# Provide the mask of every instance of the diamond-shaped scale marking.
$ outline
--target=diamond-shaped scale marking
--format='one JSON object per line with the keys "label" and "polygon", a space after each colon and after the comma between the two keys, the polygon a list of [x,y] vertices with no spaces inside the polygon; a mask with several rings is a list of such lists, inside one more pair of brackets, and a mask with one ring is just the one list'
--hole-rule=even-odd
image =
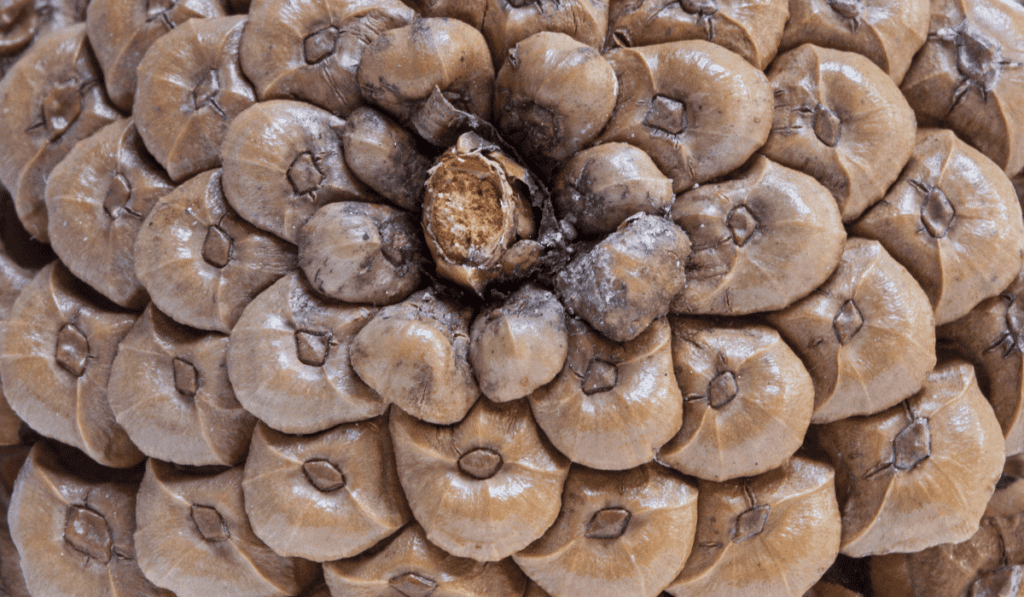
{"label": "diamond-shaped scale marking", "polygon": [[305,38],[303,44],[304,58],[307,64],[315,64],[321,62],[334,53],[336,47],[339,30],[332,26],[320,30],[311,34]]}
{"label": "diamond-shaped scale marking", "polygon": [[679,0],[680,5],[684,11],[690,14],[705,15],[712,15],[718,13],[718,5],[717,0]]}
{"label": "diamond-shaped scale marking", "polygon": [[207,235],[204,242],[202,253],[204,260],[211,265],[218,268],[222,268],[226,266],[230,260],[232,247],[232,239],[223,229],[218,226],[214,225],[208,228]]}
{"label": "diamond-shaped scale marking", "polygon": [[324,176],[319,167],[313,155],[308,152],[304,152],[297,156],[287,171],[287,177],[296,195],[304,195],[312,192],[319,188],[322,183]]}
{"label": "diamond-shaped scale marking", "polygon": [[726,371],[718,374],[709,385],[708,396],[710,405],[715,409],[722,408],[734,399],[738,393],[738,385],[734,373],[730,371]]}
{"label": "diamond-shaped scale marking", "polygon": [[56,341],[55,352],[55,359],[58,365],[76,377],[80,377],[85,373],[89,351],[89,341],[83,332],[73,324],[67,323],[59,330]]}
{"label": "diamond-shaped scale marking", "polygon": [[733,240],[736,245],[740,247],[744,246],[758,229],[759,223],[751,211],[746,207],[741,205],[732,210],[727,219],[727,224],[732,234]]}
{"label": "diamond-shaped scale marking", "polygon": [[582,383],[582,389],[585,394],[590,395],[596,393],[608,391],[614,388],[617,382],[617,366],[606,361],[594,358],[590,361]]}
{"label": "diamond-shaped scale marking", "polygon": [[329,332],[319,332],[300,330],[295,332],[295,336],[298,359],[304,364],[314,367],[318,367],[323,366],[328,355],[332,336]]}
{"label": "diamond-shaped scale marking", "polygon": [[73,505],[68,508],[63,538],[72,548],[101,563],[109,562],[111,556],[112,538],[109,526],[103,515],[87,507]]}
{"label": "diamond-shaped scale marking", "polygon": [[585,534],[586,538],[603,539],[615,539],[621,537],[627,529],[631,518],[631,512],[625,508],[617,507],[611,507],[600,510],[593,515],[586,529]]}
{"label": "diamond-shaped scale marking", "polygon": [[193,398],[199,390],[199,377],[198,372],[193,364],[181,358],[175,357],[172,362],[174,383],[177,391],[186,397]]}
{"label": "diamond-shaped scale marking", "polygon": [[344,487],[346,483],[344,475],[338,466],[326,460],[320,459],[313,459],[305,462],[302,467],[304,473],[310,483],[318,490],[325,493],[336,491]]}
{"label": "diamond-shaped scale marking", "polygon": [[202,505],[193,505],[191,509],[191,516],[195,525],[203,538],[208,542],[217,542],[224,541],[230,538],[230,534],[220,513],[213,507]]}
{"label": "diamond-shaped scale marking", "polygon": [[922,461],[930,456],[930,431],[927,419],[917,418],[898,433],[893,441],[893,451],[894,455],[893,466],[897,469],[903,471],[912,470]]}
{"label": "diamond-shaped scale marking", "polygon": [[652,100],[644,121],[646,125],[663,131],[672,135],[678,135],[684,132],[687,127],[686,107],[683,102],[663,95],[656,95]]}
{"label": "diamond-shaped scale marking", "polygon": [[952,224],[955,216],[955,209],[944,192],[936,186],[927,186],[922,184],[918,187],[925,191],[925,197],[921,207],[921,221],[928,233],[935,238],[944,238]]}
{"label": "diamond-shaped scale marking", "polygon": [[863,9],[863,0],[828,0],[828,4],[833,10],[844,18],[853,19],[860,17]]}
{"label": "diamond-shaped scale marking", "polygon": [[173,26],[167,15],[175,6],[177,0],[149,0],[147,3],[147,22],[159,19],[163,20],[169,28]]}
{"label": "diamond-shaped scale marking", "polygon": [[216,70],[210,70],[203,78],[195,88],[193,92],[193,99],[194,109],[198,110],[206,106],[212,102],[220,91],[219,78]]}
{"label": "diamond-shaped scale marking", "polygon": [[118,173],[112,179],[104,200],[103,206],[105,211],[111,219],[116,219],[125,211],[125,207],[131,197],[131,187],[129,182],[124,175]]}
{"label": "diamond-shaped scale marking", "polygon": [[477,480],[485,480],[494,476],[500,469],[503,464],[503,458],[499,453],[493,450],[485,448],[477,448],[466,453],[461,456],[458,461],[458,466],[461,472]]}
{"label": "diamond-shaped scale marking", "polygon": [[761,533],[770,513],[770,506],[766,504],[751,506],[738,516],[736,522],[733,532],[733,543],[739,543],[745,541]]}
{"label": "diamond-shaped scale marking", "polygon": [[42,103],[42,110],[43,122],[49,138],[52,141],[58,138],[71,127],[81,114],[82,110],[82,98],[79,84],[72,80],[58,84],[47,94]]}
{"label": "diamond-shaped scale marking", "polygon": [[846,301],[834,317],[833,324],[833,328],[838,342],[842,345],[847,344],[859,331],[863,325],[864,321],[861,313],[852,299]]}
{"label": "diamond-shaped scale marking", "polygon": [[428,597],[436,591],[438,584],[433,580],[414,573],[407,573],[389,580],[389,586],[402,595],[406,597]]}
{"label": "diamond-shaped scale marking", "polygon": [[838,115],[833,111],[822,104],[818,104],[814,109],[813,118],[813,129],[817,137],[821,142],[829,147],[834,147],[838,144],[841,134],[841,121]]}

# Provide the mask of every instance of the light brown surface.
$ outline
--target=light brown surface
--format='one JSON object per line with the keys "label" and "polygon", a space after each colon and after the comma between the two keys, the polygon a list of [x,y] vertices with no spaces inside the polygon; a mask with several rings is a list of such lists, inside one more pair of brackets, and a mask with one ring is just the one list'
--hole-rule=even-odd
{"label": "light brown surface", "polygon": [[346,120],[341,136],[343,142],[346,163],[360,180],[395,205],[415,213],[420,211],[422,202],[421,193],[428,176],[431,160],[420,152],[415,136],[384,114],[370,107],[362,107],[351,113]]}
{"label": "light brown surface", "polygon": [[236,398],[228,377],[227,363],[228,337],[220,333],[199,331],[177,323],[150,304],[118,347],[108,387],[108,400],[115,417],[142,452],[151,457],[179,464],[196,466],[237,464],[244,459],[255,422],[254,416],[243,409]]}
{"label": "light brown surface", "polygon": [[[482,22],[479,26],[486,37],[496,69],[501,66],[508,54],[519,42],[539,32],[551,32],[567,34],[587,45],[599,49],[605,37],[608,24],[608,0],[560,0],[556,2],[539,2],[527,0],[457,0],[468,6],[457,9],[465,12],[470,6],[472,13],[482,12]],[[454,4],[453,0],[443,1],[449,7]]]}

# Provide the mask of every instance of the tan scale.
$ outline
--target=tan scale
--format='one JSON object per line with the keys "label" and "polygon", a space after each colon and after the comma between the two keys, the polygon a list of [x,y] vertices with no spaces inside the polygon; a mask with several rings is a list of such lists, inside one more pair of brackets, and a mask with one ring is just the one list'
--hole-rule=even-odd
{"label": "tan scale", "polygon": [[396,206],[415,213],[420,211],[422,204],[422,190],[427,180],[431,160],[418,149],[416,137],[379,110],[364,106],[353,111],[346,120],[341,134],[346,162],[358,179]]}

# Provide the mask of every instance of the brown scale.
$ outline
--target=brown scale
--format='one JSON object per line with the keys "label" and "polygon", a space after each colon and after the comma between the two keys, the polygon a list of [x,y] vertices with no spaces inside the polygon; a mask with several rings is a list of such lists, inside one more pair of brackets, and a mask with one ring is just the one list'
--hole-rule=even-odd
{"label": "brown scale", "polygon": [[1006,455],[1014,455],[1024,450],[1024,345],[1024,275],[1019,274],[1000,295],[983,301],[962,318],[937,328],[939,338],[977,367],[979,382],[996,415],[1005,437]]}
{"label": "brown scale", "polygon": [[424,246],[421,229],[411,213],[387,205],[345,201],[327,205],[317,211],[297,233],[299,264],[315,291],[326,297],[347,302],[389,305],[403,300],[423,286]]}
{"label": "brown scale", "polygon": [[524,276],[539,258],[542,250],[540,244],[532,239],[536,231],[529,195],[525,188],[530,173],[497,148],[474,133],[466,133],[459,137],[456,144],[438,158],[425,185],[423,200],[422,226],[425,234],[427,246],[441,276],[481,294],[490,283]]}
{"label": "brown scale", "polygon": [[978,529],[977,525],[1003,468],[1004,448],[997,419],[978,388],[972,367],[962,360],[942,364],[930,373],[921,391],[896,406],[870,417],[854,417],[817,428],[814,441],[828,452],[837,471],[837,492],[843,515],[842,553],[854,557],[916,551],[942,543],[954,543],[966,540]]}
{"label": "brown scale", "polygon": [[342,425],[315,435],[287,436],[260,424],[255,432],[242,483],[247,515],[255,533],[278,554],[325,562],[356,556],[398,530],[411,519],[399,481],[386,419],[379,418],[357,423]]}
{"label": "brown scale", "polygon": [[386,115],[370,107],[362,107],[351,113],[348,117],[341,135],[343,141],[345,161],[359,179],[397,207],[416,213],[420,211],[422,203],[422,190],[427,181],[431,160],[419,150],[416,138]]}
{"label": "brown scale", "polygon": [[772,328],[753,324],[708,322],[697,319],[670,317],[673,337],[672,348],[675,377],[684,398],[683,427],[677,435],[659,450],[658,462],[699,478],[718,481],[759,474],[782,465],[802,445],[811,417],[814,400],[813,381],[799,358]]}
{"label": "brown scale", "polygon": [[21,571],[30,594],[57,597],[116,597],[123,595],[146,597],[172,597],[170,592],[158,588],[145,578],[136,561],[134,541],[137,476],[124,475],[116,482],[98,480],[65,467],[46,442],[38,442],[29,455],[15,484],[9,512],[10,535],[20,554]]}
{"label": "brown scale", "polygon": [[87,11],[87,28],[90,41],[104,74],[105,86],[113,104],[124,113],[131,113],[137,84],[136,70],[149,47],[159,38],[191,18],[212,18],[226,16],[225,5],[217,0],[92,0]]}
{"label": "brown scale", "polygon": [[966,541],[935,546],[915,553],[870,557],[870,575],[876,597],[923,597],[940,594],[952,597],[998,597],[1018,595],[1024,584],[1024,520],[1024,502],[1020,480],[1021,460],[1019,456],[1008,460],[977,531]]}
{"label": "brown scale", "polygon": [[200,331],[178,324],[150,304],[120,346],[112,367],[108,393],[109,403],[119,423],[142,451],[151,457],[184,465],[200,466],[237,464],[244,459],[256,418],[242,409],[228,380],[227,361],[228,337],[220,333]]}
{"label": "brown scale", "polygon": [[484,561],[497,561],[525,548],[545,533],[559,514],[563,486],[570,463],[546,441],[531,416],[529,404],[523,400],[500,404],[480,399],[460,423],[452,427],[440,427],[423,423],[397,410],[391,412],[391,426],[399,477],[413,513],[430,541],[453,555]]}
{"label": "brown scale", "polygon": [[346,163],[345,153],[341,146],[341,134],[346,122],[324,110],[302,102],[275,100],[257,103],[240,114],[228,127],[221,148],[224,193],[227,200],[243,218],[258,227],[296,244],[300,228],[325,204],[341,201],[375,201],[375,195],[357,179]]}
{"label": "brown scale", "polygon": [[157,307],[180,323],[200,329],[228,333],[242,314],[245,307],[253,298],[296,265],[295,248],[287,242],[259,230],[239,217],[225,200],[221,186],[220,169],[205,172],[191,179],[160,199],[144,222],[135,245],[136,273]]}
{"label": "brown scale", "polygon": [[468,361],[469,343],[469,328],[474,310],[439,296],[432,288],[415,293],[403,302],[382,308],[356,336],[350,348],[351,365],[363,381],[377,392],[386,403],[392,403],[414,417],[430,423],[448,426],[461,420],[481,395]]}
{"label": "brown scale", "polygon": [[0,78],[2,78],[36,41],[55,31],[86,20],[88,0],[6,0],[0,4]]}
{"label": "brown scale", "polygon": [[852,237],[847,240],[839,266],[824,284],[808,296],[783,310],[768,314],[767,319],[805,361],[814,381],[816,406],[811,423],[824,423],[852,416],[874,413],[890,407],[916,392],[936,362],[934,317],[926,295],[910,274],[875,241]]}
{"label": "brown scale", "polygon": [[20,563],[21,558],[11,537],[7,516],[16,479],[29,453],[29,446],[0,446],[0,593],[6,597],[30,597]]}
{"label": "brown scale", "polygon": [[850,228],[853,234],[876,239],[919,281],[934,307],[936,324],[940,325],[961,318],[984,299],[994,296],[1006,288],[1017,274],[1024,255],[1024,224],[1020,215],[1020,205],[1011,184],[998,166],[982,154],[959,139],[950,130],[920,129],[911,160],[887,195]]}
{"label": "brown scale", "polygon": [[0,181],[11,193],[19,219],[33,238],[48,243],[47,217],[44,199],[46,181],[52,170],[71,150],[75,144],[120,117],[107,98],[101,83],[102,76],[88,43],[84,24],[76,24],[49,35],[40,43],[34,45],[0,82],[0,105],[5,106],[0,116],[0,138],[5,139],[5,157],[0,163]]}
{"label": "brown scale", "polygon": [[757,476],[720,483],[702,480],[699,486],[697,531],[693,550],[682,571],[666,590],[673,597],[700,595],[711,597],[730,597],[734,595],[763,595],[767,597],[800,597],[827,571],[838,553],[841,529],[839,511],[835,495],[835,473],[830,466],[798,455],[776,469]]}
{"label": "brown scale", "polygon": [[137,561],[149,580],[173,592],[178,597],[198,597],[215,593],[228,597],[258,595],[281,597],[296,595],[316,580],[317,568],[313,562],[277,555],[254,534],[243,505],[243,466],[238,466],[219,473],[199,473],[176,469],[171,465],[151,459],[147,461],[146,472],[138,493],[137,512],[138,531],[135,536]]}
{"label": "brown scale", "polygon": [[671,331],[667,321],[663,318],[654,321],[637,339],[623,343],[611,342],[577,319],[568,319],[569,345],[568,357],[562,370],[553,381],[530,394],[529,398],[534,417],[556,448],[575,462],[599,470],[626,470],[653,460],[658,449],[678,432],[682,423],[683,400],[672,370]]}
{"label": "brown scale", "polygon": [[242,38],[241,63],[246,74],[255,86],[260,100],[289,99],[305,101],[345,118],[363,103],[356,73],[365,50],[384,31],[409,25],[417,16],[414,11],[397,0],[355,0],[343,2],[312,3],[293,0],[255,0],[249,11],[249,23]]}
{"label": "brown scale", "polygon": [[80,279],[120,306],[140,311],[150,299],[136,276],[134,260],[135,240],[145,218],[158,200],[174,188],[164,171],[147,152],[132,120],[120,120],[107,126],[78,144],[52,172],[46,186],[46,204],[50,220],[49,228],[51,245],[63,263]]}
{"label": "brown scale", "polygon": [[767,72],[774,95],[775,105],[772,132],[762,150],[763,154],[774,161],[811,175],[831,191],[837,202],[844,221],[855,219],[883,196],[908,160],[913,150],[916,125],[913,112],[896,85],[879,67],[862,55],[805,44],[778,57]]}
{"label": "brown scale", "polygon": [[[579,42],[599,50],[607,33],[608,19],[608,0],[476,0],[467,4],[482,11],[482,21],[479,25],[487,40],[496,69],[505,61],[509,51],[522,41],[539,32],[547,32],[567,34]],[[442,4],[452,5],[452,0],[448,0]]]}
{"label": "brown scale", "polygon": [[608,125],[598,138],[599,142],[628,142],[647,152],[662,171],[673,180],[673,190],[677,193],[736,169],[764,144],[770,132],[772,104],[771,90],[764,74],[737,55],[717,45],[701,40],[687,40],[633,48],[618,48],[605,55],[614,68],[619,85],[616,108]]}
{"label": "brown scale", "polygon": [[552,199],[561,217],[584,235],[608,234],[613,232],[629,217],[637,213],[660,215],[665,213],[675,199],[672,189],[672,181],[661,172],[647,153],[627,143],[604,143],[578,152],[567,161],[557,174],[553,182]]}
{"label": "brown scale", "polygon": [[129,333],[137,316],[93,298],[83,284],[77,280],[59,262],[43,268],[22,292],[5,322],[3,345],[0,349],[0,370],[7,399],[18,416],[39,433],[79,448],[96,461],[108,466],[130,467],[144,459],[122,427],[116,423],[107,398],[110,369],[119,343]]}
{"label": "brown scale", "polygon": [[189,19],[151,44],[138,67],[138,83],[133,114],[147,148],[175,182],[181,182],[203,171],[221,166],[220,147],[231,121],[256,101],[255,94],[239,65],[239,42],[247,19],[243,16]]}
{"label": "brown scale", "polygon": [[691,251],[686,263],[686,284],[672,302],[671,311],[680,313],[736,315],[781,309],[804,297],[824,282],[838,265],[846,238],[839,211],[833,198],[826,188],[809,176],[758,156],[752,160],[750,167],[733,175],[732,179],[708,184],[679,195],[671,209],[671,218],[691,238]]}
{"label": "brown scale", "polygon": [[543,32],[532,35],[512,48],[497,76],[494,103],[495,123],[509,141],[519,148],[543,172],[552,172],[556,167],[591,143],[611,117],[616,102],[617,82],[611,66],[597,50],[562,33]]}
{"label": "brown scale", "polygon": [[526,590],[527,580],[509,558],[499,562],[480,562],[451,555],[428,542],[423,530],[416,522],[411,522],[394,537],[382,543],[376,548],[358,557],[324,564],[324,574],[332,595],[344,595],[360,591],[375,595],[393,595],[397,597],[420,597],[456,595],[499,597],[520,597]]}
{"label": "brown scale", "polygon": [[616,47],[635,47],[691,39],[705,40],[722,46],[740,55],[756,68],[762,70],[771,62],[777,51],[789,11],[787,0],[683,0],[667,2],[663,0],[612,0],[609,18],[609,32],[604,49],[610,50]]}
{"label": "brown scale", "polygon": [[555,290],[567,308],[607,337],[617,342],[627,342],[637,337],[655,320],[668,314],[672,298],[684,288],[686,277],[683,269],[692,246],[687,235],[680,227],[665,219],[638,213],[621,224],[618,229],[587,252],[582,252],[555,277]]}
{"label": "brown scale", "polygon": [[930,5],[928,0],[909,0],[897,3],[886,2],[882,0],[797,0],[789,3],[790,16],[781,39],[780,50],[787,51],[805,43],[862,54],[877,65],[899,84],[910,66],[915,53],[925,42],[928,32]]}
{"label": "brown scale", "polygon": [[561,371],[568,352],[569,338],[565,323],[565,310],[555,295],[532,284],[527,284],[508,297],[504,302],[478,314],[471,327],[469,360],[483,395],[496,402],[505,402],[523,397],[551,381]]}
{"label": "brown scale", "polygon": [[651,463],[628,471],[611,473],[591,470],[574,464],[570,470],[563,494],[561,512],[554,524],[542,537],[527,548],[513,555],[515,562],[537,584],[551,594],[567,597],[657,596],[681,570],[691,550],[698,518],[697,489],[673,471]]}
{"label": "brown scale", "polygon": [[382,415],[388,403],[358,378],[350,363],[350,353],[355,337],[374,316],[377,310],[371,307],[323,300],[296,271],[283,277],[252,301],[232,331],[227,361],[231,382],[241,404],[270,427],[286,433],[305,434],[319,432],[339,424],[367,419]]}
{"label": "brown scale", "polygon": [[966,2],[962,0],[940,0],[933,2],[927,42],[916,56],[902,84],[902,90],[922,123],[931,126],[941,124],[947,126],[991,159],[1010,176],[1024,168],[1024,150],[1019,138],[1024,132],[1024,108],[1016,100],[1024,90],[1024,10],[1018,3],[987,0]]}

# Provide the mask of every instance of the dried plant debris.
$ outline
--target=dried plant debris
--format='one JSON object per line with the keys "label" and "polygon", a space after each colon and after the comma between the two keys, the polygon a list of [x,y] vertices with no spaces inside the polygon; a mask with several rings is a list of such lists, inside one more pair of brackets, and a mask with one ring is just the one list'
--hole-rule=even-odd
{"label": "dried plant debris", "polygon": [[804,297],[824,282],[838,265],[845,244],[846,234],[835,201],[828,190],[811,177],[758,156],[749,168],[732,180],[708,184],[679,195],[672,207],[671,219],[686,232],[691,242],[691,251],[686,262],[686,284],[672,302],[671,311],[682,313],[736,315],[781,309]]}
{"label": "dried plant debris", "polygon": [[859,53],[878,65],[899,85],[910,66],[914,55],[927,40],[930,11],[930,0],[911,0],[895,3],[873,0],[797,0],[789,2],[789,17],[781,42],[781,49],[785,51],[807,43],[839,50]]}
{"label": "dried plant debris", "polygon": [[112,367],[108,391],[109,404],[117,420],[143,453],[150,457],[183,465],[200,466],[230,466],[243,461],[256,418],[241,407],[229,382],[227,364],[228,337],[219,333],[196,330],[177,323],[150,304],[120,345]]}
{"label": "dried plant debris", "polygon": [[[1024,506],[1019,480],[1020,464],[1019,456],[1016,461],[1009,459],[977,532],[964,542],[939,545],[914,553],[870,557],[870,574],[875,597],[923,597],[940,594],[952,597],[993,597],[1018,595],[1024,583],[1024,529],[1022,513]],[[1008,477],[1007,471],[1019,476]],[[1005,485],[1003,479],[1013,479]]]}
{"label": "dried plant debris", "polygon": [[494,115],[498,129],[544,172],[549,172],[592,142],[610,119],[616,103],[617,81],[612,67],[597,50],[563,33],[541,32],[533,35],[520,42],[510,52],[496,78]]}
{"label": "dried plant debris", "polygon": [[474,310],[439,295],[431,288],[414,294],[401,303],[383,308],[359,331],[349,349],[352,367],[363,381],[377,392],[388,403],[392,403],[418,419],[434,424],[449,425],[462,420],[481,395],[468,361],[469,343],[469,327]]}
{"label": "dried plant debris", "polygon": [[453,555],[481,561],[498,561],[523,549],[543,535],[559,515],[563,485],[569,470],[569,462],[544,439],[530,413],[529,404],[523,400],[500,404],[480,399],[462,422],[452,427],[440,427],[421,422],[398,410],[392,411],[391,426],[399,477],[413,513],[430,541]]}
{"label": "dried plant debris", "polygon": [[299,264],[312,287],[323,296],[342,301],[386,305],[400,302],[424,285],[425,248],[421,231],[415,217],[411,213],[386,205],[346,201],[328,205],[318,210],[297,233]]}
{"label": "dried plant debris", "polygon": [[340,201],[374,201],[374,194],[357,179],[346,163],[346,157],[341,146],[341,136],[345,121],[324,110],[302,102],[276,100],[256,103],[241,113],[228,127],[221,148],[224,194],[230,204],[245,220],[260,228],[296,244],[300,228],[325,204]]}
{"label": "dried plant debris", "polygon": [[228,333],[251,300],[280,277],[296,267],[296,249],[287,242],[259,230],[239,217],[225,200],[221,185],[222,174],[219,169],[205,172],[191,179],[160,199],[151,211],[138,235],[135,250],[136,273],[157,307],[180,323],[196,328]]}
{"label": "dried plant debris", "polygon": [[936,362],[934,321],[927,297],[912,276],[875,241],[850,237],[837,269],[827,281],[810,295],[784,310],[770,314],[766,317],[806,362],[815,384],[815,408],[811,423],[824,423],[881,411],[894,405],[918,391]]}
{"label": "dried plant debris", "polygon": [[1002,470],[1005,457],[1001,431],[991,408],[978,388],[973,368],[962,360],[942,364],[930,373],[921,391],[896,406],[872,416],[850,418],[816,429],[816,442],[828,452],[836,469],[837,492],[843,515],[842,553],[855,557],[917,551],[943,543],[962,542],[974,534]]}
{"label": "dried plant debris", "polygon": [[470,597],[519,597],[525,593],[527,581],[522,572],[508,559],[498,562],[480,562],[451,555],[430,543],[419,525],[413,521],[396,536],[357,558],[326,563],[323,570],[332,595],[393,595],[397,597],[461,596]]}
{"label": "dried plant debris", "polygon": [[975,365],[979,382],[996,415],[1005,437],[1006,455],[1012,455],[1024,452],[1024,359],[1022,355],[1024,336],[1024,273],[1019,273],[1010,285],[999,296],[986,299],[960,319],[939,327],[937,333],[940,340]]}
{"label": "dried plant debris", "polygon": [[0,161],[0,183],[10,191],[18,217],[33,238],[48,243],[47,216],[44,195],[46,181],[52,169],[69,153],[76,143],[117,119],[119,115],[110,103],[103,88],[102,76],[88,43],[85,24],[80,23],[56,31],[33,45],[0,82],[0,138],[5,140],[4,159]]}
{"label": "dried plant debris", "polygon": [[553,294],[533,284],[526,284],[501,303],[484,310],[474,319],[470,332],[471,342],[469,360],[482,393],[494,402],[505,402],[523,397],[551,381],[561,371],[568,353],[569,339],[563,306]]}
{"label": "dried plant debris", "polygon": [[440,156],[430,171],[423,195],[422,227],[439,275],[481,294],[489,283],[524,275],[539,260],[542,248],[536,241],[531,240],[537,230],[531,207],[531,197],[522,180],[529,175],[525,169],[475,133],[470,132],[460,136],[456,144]]}
{"label": "dried plant debris", "polygon": [[[518,43],[536,33],[547,32],[567,34],[582,43],[595,48],[601,48],[608,28],[608,0],[472,0],[464,3],[473,7],[480,6],[483,13],[483,21],[479,26],[486,37],[495,65],[500,66],[509,53]],[[453,0],[444,1],[436,3],[451,5]],[[426,0],[431,5],[437,0]]]}
{"label": "dried plant debris", "polygon": [[995,295],[1007,287],[1019,270],[1017,266],[1024,258],[1024,227],[1017,198],[1010,183],[999,167],[982,154],[959,139],[949,130],[923,129],[918,133],[916,146],[910,161],[883,201],[875,205],[851,229],[853,234],[878,240],[921,284],[934,307],[936,324],[940,325],[960,318],[984,299]]}
{"label": "dried plant debris", "polygon": [[638,213],[627,220],[614,232],[588,251],[580,254],[564,269],[558,273],[554,283],[556,291],[568,309],[583,319],[595,329],[616,342],[627,342],[639,336],[654,320],[667,314],[673,297],[684,288],[685,280],[684,268],[690,253],[690,241],[684,231],[667,219]]}
{"label": "dried plant debris", "polygon": [[779,46],[789,13],[788,0],[682,0],[674,3],[661,0],[611,0],[609,30],[605,48],[646,46],[675,41],[694,39],[704,40],[718,44],[740,55],[756,68],[763,70],[773,59]]}
{"label": "dried plant debris", "polygon": [[601,336],[579,319],[568,319],[569,349],[564,368],[553,381],[530,394],[529,399],[534,417],[556,448],[575,462],[600,470],[626,470],[653,460],[657,450],[678,432],[682,424],[683,398],[673,372],[670,325],[664,317],[655,321],[636,339],[623,343],[613,342]]}
{"label": "dried plant debris", "polygon": [[1016,100],[1024,91],[1024,11],[1019,3],[1000,0],[937,0],[932,3],[928,40],[916,57],[900,88],[924,125],[941,124],[949,127],[992,160],[1009,175],[1017,174],[1024,166],[1024,144],[1020,141],[1024,130],[1024,107]]}
{"label": "dried plant debris", "polygon": [[46,443],[40,442],[34,446],[19,474],[10,503],[9,519],[11,536],[21,557],[21,571],[31,594],[52,597],[118,597],[122,595],[145,597],[173,597],[169,592],[158,588],[145,578],[136,561],[133,535],[136,529],[135,511],[138,481],[106,482],[95,480],[64,467]]}
{"label": "dried plant debris", "polygon": [[718,481],[760,474],[784,464],[803,443],[814,405],[814,389],[811,377],[800,360],[773,329],[762,325],[726,322],[714,322],[670,316],[674,372],[684,400],[683,426],[679,433],[658,452],[658,462],[702,479]]}
{"label": "dried plant debris", "polygon": [[175,188],[163,170],[149,155],[132,119],[123,119],[110,124],[81,142],[53,169],[46,186],[46,205],[49,216],[48,230],[51,245],[61,260],[74,274],[112,301],[125,308],[140,311],[150,299],[135,273],[135,240],[144,220],[158,200]]}
{"label": "dried plant debris", "polygon": [[254,531],[275,553],[323,562],[356,556],[397,531],[412,518],[401,491],[386,419],[378,419],[343,425],[311,436],[287,436],[260,424],[254,434],[242,484],[247,514]]}
{"label": "dried plant debris", "polygon": [[616,49],[605,55],[614,68],[619,84],[617,104],[611,120],[597,140],[631,143],[647,152],[662,171],[673,180],[673,191],[679,192],[727,173],[740,166],[765,143],[771,130],[772,91],[764,74],[735,54],[721,47],[702,40],[690,40],[633,48]]}
{"label": "dried plant debris", "polygon": [[249,12],[250,21],[242,38],[241,63],[247,77],[253,82],[261,101],[276,99],[293,99],[311,103],[344,118],[363,103],[356,75],[364,50],[384,31],[409,25],[416,19],[416,12],[397,0],[347,0],[343,2],[306,2],[298,0],[254,0]]}
{"label": "dried plant debris", "polygon": [[369,107],[360,107],[350,114],[341,133],[344,149],[345,160],[356,177],[394,205],[415,213],[420,212],[422,201],[422,189],[426,183],[431,162],[430,158],[421,152],[416,137],[382,112]]}
{"label": "dried plant debris", "polygon": [[560,217],[583,235],[595,235],[612,233],[628,218],[637,213],[660,215],[666,213],[675,199],[672,189],[672,181],[661,172],[647,153],[629,144],[612,142],[593,146],[575,153],[558,172],[553,182],[552,199]]}
{"label": "dried plant debris", "polygon": [[486,120],[490,119],[494,90],[495,70],[488,58],[484,37],[479,31],[460,21],[443,18],[418,19],[413,24],[383,32],[366,48],[358,69],[358,81],[364,97],[404,123],[410,123],[416,129],[427,127],[434,116],[428,99],[436,88],[451,105],[458,109]]}
{"label": "dried plant debris", "polygon": [[554,524],[542,538],[512,557],[532,580],[553,595],[565,597],[616,597],[624,595],[654,597],[676,577],[690,553],[698,517],[697,489],[672,471],[651,463],[625,472],[617,473],[594,471],[575,465],[571,468],[562,498],[562,511]]}
{"label": "dried plant debris", "polygon": [[87,11],[87,29],[89,40],[104,74],[105,87],[113,104],[123,113],[131,113],[138,79],[136,72],[143,57],[151,45],[159,38],[192,18],[211,18],[227,16],[225,3],[217,0],[90,0]]}
{"label": "dried plant debris", "polygon": [[247,20],[243,15],[203,19],[190,19],[152,43],[139,65],[137,93],[133,114],[147,148],[175,182],[181,182],[205,170],[221,166],[220,147],[231,121],[256,101],[254,91],[239,65],[239,42]]}
{"label": "dried plant debris", "polygon": [[0,351],[0,375],[3,379],[5,396],[19,417],[38,432],[80,449],[102,465],[130,468],[144,458],[115,419],[107,400],[107,388],[110,370],[119,343],[130,331],[137,316],[95,300],[87,293],[87,289],[58,262],[44,267],[22,292],[5,322]]}
{"label": "dried plant debris", "polygon": [[856,219],[871,205],[883,197],[910,157],[914,147],[916,124],[913,111],[891,78],[864,56],[805,44],[780,56],[767,72],[776,102],[771,134],[761,152],[770,159],[813,176],[833,193],[845,222]]}
{"label": "dried plant debris", "polygon": [[835,473],[830,466],[798,455],[776,469],[758,476],[721,483],[702,481],[699,486],[697,531],[693,550],[683,570],[666,590],[673,597],[700,595],[710,597],[731,597],[737,595],[762,595],[766,597],[800,597],[818,581],[835,559],[839,550],[841,526],[835,491]]}
{"label": "dried plant debris", "polygon": [[137,498],[137,529],[135,536],[138,563],[149,580],[173,592],[178,597],[200,597],[215,594],[225,597],[285,597],[298,594],[316,580],[317,566],[311,561],[277,555],[253,533],[243,505],[243,467],[238,466],[219,473],[193,473],[177,470],[172,466],[152,459],[147,461],[146,471]]}
{"label": "dried plant debris", "polygon": [[383,414],[388,404],[357,376],[349,359],[356,335],[376,314],[376,309],[366,306],[326,301],[318,297],[298,273],[292,273],[279,280],[250,303],[232,332],[227,356],[231,382],[242,405],[270,427],[288,433],[315,433],[337,425],[371,418]]}

